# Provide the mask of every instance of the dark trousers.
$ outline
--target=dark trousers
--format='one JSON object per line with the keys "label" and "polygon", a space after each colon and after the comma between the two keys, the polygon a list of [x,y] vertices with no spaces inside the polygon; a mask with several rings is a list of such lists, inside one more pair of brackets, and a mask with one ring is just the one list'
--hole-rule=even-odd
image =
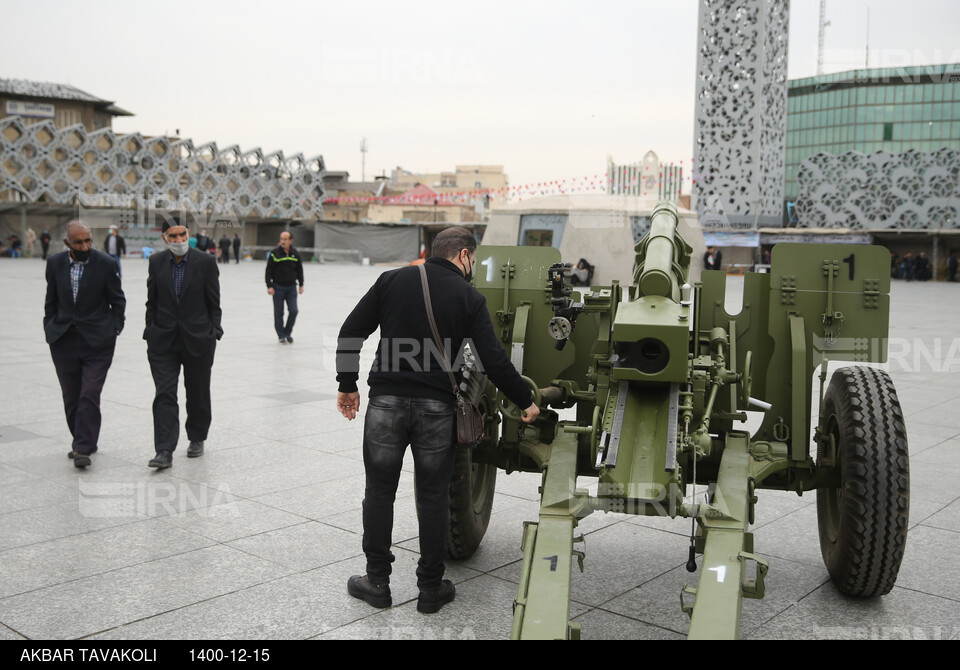
{"label": "dark trousers", "polygon": [[234,246],[233,251],[236,264],[237,263],[239,263],[240,257],[240,250],[239,246]]}
{"label": "dark trousers", "polygon": [[219,261],[221,263],[229,263],[230,257],[230,251],[228,247],[226,248],[221,248],[221,255]]}
{"label": "dark trousers", "polygon": [[148,349],[148,359],[156,389],[153,407],[155,446],[157,452],[164,450],[172,451],[176,448],[180,431],[178,397],[179,375],[182,367],[186,397],[186,429],[188,440],[206,441],[212,416],[210,388],[211,373],[216,349],[199,356],[190,355],[179,336],[177,342],[168,351],[161,353]]}
{"label": "dark trousers", "polygon": [[113,357],[115,345],[103,350],[93,350],[78,332],[69,331],[49,346],[61,387],[67,424],[73,438],[72,449],[78,453],[90,454],[97,450],[101,423],[100,396]]}
{"label": "dark trousers", "polygon": [[[284,338],[291,335],[298,313],[297,299],[298,291],[297,285],[284,286],[275,284],[273,298],[274,304],[275,326],[278,338]],[[288,315],[286,325],[284,325],[284,303],[286,303]]]}
{"label": "dark trousers", "polygon": [[367,559],[367,574],[374,583],[388,583],[394,557],[391,551],[394,505],[405,449],[409,443],[414,458],[417,512],[419,523],[420,558],[417,571],[418,587],[427,589],[439,587],[444,573],[449,522],[449,487],[455,459],[453,406],[437,400],[381,395],[369,398],[364,425],[363,454],[366,476],[365,496],[363,502],[363,532],[362,547]]}

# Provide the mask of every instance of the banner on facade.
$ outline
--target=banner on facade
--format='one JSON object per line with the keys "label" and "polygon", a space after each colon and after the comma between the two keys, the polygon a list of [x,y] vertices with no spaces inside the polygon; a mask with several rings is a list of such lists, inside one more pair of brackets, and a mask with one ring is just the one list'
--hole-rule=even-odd
{"label": "banner on facade", "polygon": [[16,115],[18,116],[32,118],[46,118],[51,119],[55,118],[55,105],[46,103],[39,103],[16,101],[6,101],[6,114],[12,116]]}

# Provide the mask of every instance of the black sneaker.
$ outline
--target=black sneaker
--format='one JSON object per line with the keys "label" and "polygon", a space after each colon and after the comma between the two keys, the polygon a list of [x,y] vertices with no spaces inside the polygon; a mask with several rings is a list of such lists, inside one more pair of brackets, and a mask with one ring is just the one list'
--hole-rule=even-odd
{"label": "black sneaker", "polygon": [[293,338],[289,335],[287,335],[286,338],[286,342],[289,344],[293,344],[294,342]]}
{"label": "black sneaker", "polygon": [[91,460],[89,455],[78,452],[74,452],[73,462],[75,467],[81,469],[85,468],[91,464]]}
{"label": "black sneaker", "polygon": [[204,452],[204,441],[191,440],[187,452],[187,456],[191,458],[202,456]]}
{"label": "black sneaker", "polygon": [[278,342],[279,342],[280,345],[284,345],[287,344],[287,340],[285,337],[281,337]]}
{"label": "black sneaker", "polygon": [[441,609],[444,605],[453,601],[455,597],[455,585],[449,580],[443,580],[438,588],[432,589],[421,589],[418,599],[417,610],[422,613],[429,614],[435,613]]}
{"label": "black sneaker", "polygon": [[365,575],[354,575],[349,578],[348,583],[348,593],[352,596],[362,600],[376,608],[386,608],[392,606],[392,600],[389,584],[375,584]]}

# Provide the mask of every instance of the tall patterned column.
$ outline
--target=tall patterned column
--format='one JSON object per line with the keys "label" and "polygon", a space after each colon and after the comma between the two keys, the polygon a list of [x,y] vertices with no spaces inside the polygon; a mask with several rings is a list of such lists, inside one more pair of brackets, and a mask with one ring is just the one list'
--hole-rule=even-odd
{"label": "tall patterned column", "polygon": [[693,205],[702,221],[715,224],[720,223],[738,227],[746,225],[781,225],[784,193],[785,147],[787,96],[787,48],[789,0],[700,0],[697,96],[694,147],[695,155]]}

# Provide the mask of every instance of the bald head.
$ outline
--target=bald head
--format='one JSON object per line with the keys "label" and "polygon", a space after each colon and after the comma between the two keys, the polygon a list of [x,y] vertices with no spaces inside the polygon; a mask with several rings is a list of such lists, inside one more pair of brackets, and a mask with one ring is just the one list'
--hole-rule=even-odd
{"label": "bald head", "polygon": [[78,220],[70,221],[66,226],[66,237],[64,240],[65,245],[71,249],[71,255],[77,260],[85,260],[89,253],[92,247],[92,238],[90,228],[85,222]]}
{"label": "bald head", "polygon": [[88,224],[81,220],[74,220],[66,224],[65,230],[68,237],[69,238],[71,234],[71,231],[80,230],[84,231],[85,234],[90,235],[90,229]]}

